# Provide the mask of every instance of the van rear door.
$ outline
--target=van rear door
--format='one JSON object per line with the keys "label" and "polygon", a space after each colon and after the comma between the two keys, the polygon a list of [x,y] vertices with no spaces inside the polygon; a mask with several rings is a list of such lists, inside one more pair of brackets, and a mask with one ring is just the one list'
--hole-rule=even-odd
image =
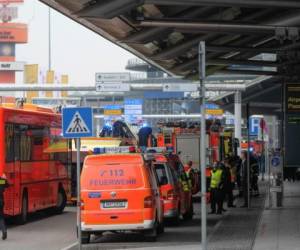
{"label": "van rear door", "polygon": [[[85,165],[81,177],[82,193],[82,197],[84,205],[83,216],[83,221],[87,224],[119,224],[142,223],[144,219],[143,213],[145,193],[145,186],[143,166],[142,164],[129,163],[105,163],[107,164],[91,165]],[[149,188],[148,186],[148,192],[151,192]]]}

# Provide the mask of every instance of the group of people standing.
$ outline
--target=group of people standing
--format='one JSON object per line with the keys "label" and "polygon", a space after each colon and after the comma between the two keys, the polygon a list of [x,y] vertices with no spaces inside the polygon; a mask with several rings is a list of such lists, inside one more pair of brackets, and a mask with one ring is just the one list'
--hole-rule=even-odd
{"label": "group of people standing", "polygon": [[[248,186],[250,192],[254,197],[259,195],[258,183],[259,169],[259,165],[257,160],[251,153],[248,158],[247,151],[242,151],[241,157],[237,157],[227,156],[224,161],[218,162],[213,165],[211,172],[209,189],[211,197],[211,210],[210,214],[221,214],[226,211],[223,206],[224,201],[227,201],[227,207],[237,207],[234,204],[234,198],[233,191],[237,185],[239,191],[239,195],[244,197],[244,203],[241,207],[248,207]],[[250,161],[248,172],[248,160]],[[249,179],[248,177],[248,173],[249,171]]]}

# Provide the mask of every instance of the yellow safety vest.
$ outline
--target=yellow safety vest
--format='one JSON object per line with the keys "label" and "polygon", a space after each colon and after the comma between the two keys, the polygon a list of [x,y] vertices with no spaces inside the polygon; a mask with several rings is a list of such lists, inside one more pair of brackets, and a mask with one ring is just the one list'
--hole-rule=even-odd
{"label": "yellow safety vest", "polygon": [[[181,175],[179,178],[179,179],[182,186],[184,192],[189,192],[190,190],[190,188],[188,182],[186,180],[185,181]],[[185,175],[187,174],[183,173],[181,174],[185,174]]]}
{"label": "yellow safety vest", "polygon": [[211,172],[211,180],[210,187],[213,188],[217,188],[219,185],[221,181],[222,174],[222,170],[221,169],[217,169],[214,173],[214,171]]}

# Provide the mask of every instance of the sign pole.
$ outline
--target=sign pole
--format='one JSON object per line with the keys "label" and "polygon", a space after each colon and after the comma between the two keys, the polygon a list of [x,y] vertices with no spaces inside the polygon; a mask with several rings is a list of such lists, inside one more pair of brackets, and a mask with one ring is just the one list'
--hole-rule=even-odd
{"label": "sign pole", "polygon": [[72,107],[70,108],[62,108],[62,122],[63,138],[69,138],[74,139],[76,144],[77,176],[77,227],[78,245],[78,249],[80,250],[82,249],[81,240],[82,236],[81,227],[81,186],[80,182],[81,166],[80,156],[81,140],[82,137],[93,137],[93,111],[91,107]]}
{"label": "sign pole", "polygon": [[206,67],[205,56],[205,42],[201,41],[199,44],[199,48],[198,54],[199,52],[199,84],[200,82],[199,91],[199,96],[201,104],[201,123],[200,146],[200,156],[201,178],[201,216],[202,250],[207,250],[207,224],[206,201],[206,131],[205,108],[205,81],[204,83],[206,73],[205,71]]}
{"label": "sign pole", "polygon": [[78,239],[78,249],[80,250],[82,249],[81,238],[81,194],[81,190],[80,179],[81,169],[80,154],[81,142],[80,138],[76,138],[76,145],[77,153],[76,151],[77,165],[77,221]]}
{"label": "sign pole", "polygon": [[[246,106],[247,122],[247,157],[247,165],[246,169],[247,175],[247,186],[246,184],[247,190],[247,207],[250,208],[250,173],[250,105],[248,102]],[[243,192],[245,192],[244,190]]]}

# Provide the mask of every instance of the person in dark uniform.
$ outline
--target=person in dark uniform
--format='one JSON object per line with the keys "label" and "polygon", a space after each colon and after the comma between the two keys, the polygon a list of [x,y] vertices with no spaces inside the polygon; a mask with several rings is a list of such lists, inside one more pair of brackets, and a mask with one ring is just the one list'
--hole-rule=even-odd
{"label": "person in dark uniform", "polygon": [[228,188],[229,190],[231,176],[230,174],[230,170],[226,167],[225,166],[223,162],[219,162],[219,168],[222,170],[221,181],[219,185],[219,199],[218,197],[219,203],[219,209],[218,213],[226,212],[227,210],[223,208],[223,204],[227,193]]}
{"label": "person in dark uniform", "polygon": [[147,126],[144,126],[139,130],[138,135],[139,140],[138,141],[138,146],[142,149],[143,153],[146,149],[148,145],[148,140],[150,135],[151,137],[152,133],[152,128]]}
{"label": "person in dark uniform", "polygon": [[233,204],[233,193],[234,183],[232,180],[232,175],[231,171],[232,167],[231,165],[232,163],[232,159],[229,157],[225,159],[224,166],[225,164],[224,172],[225,176],[224,177],[224,182],[225,196],[227,199],[227,206],[228,208],[232,207],[236,207]]}
{"label": "person in dark uniform", "polygon": [[4,241],[7,237],[7,230],[4,218],[4,193],[5,189],[9,186],[5,175],[3,174],[0,178],[0,229],[2,232],[2,238]]}
{"label": "person in dark uniform", "polygon": [[259,196],[258,180],[259,172],[259,167],[258,160],[252,155],[250,155],[250,179],[251,189],[253,196]]}
{"label": "person in dark uniform", "polygon": [[241,156],[242,161],[241,168],[241,178],[243,194],[244,200],[244,204],[240,207],[248,207],[248,176],[247,161],[248,156],[247,151],[242,151]]}

